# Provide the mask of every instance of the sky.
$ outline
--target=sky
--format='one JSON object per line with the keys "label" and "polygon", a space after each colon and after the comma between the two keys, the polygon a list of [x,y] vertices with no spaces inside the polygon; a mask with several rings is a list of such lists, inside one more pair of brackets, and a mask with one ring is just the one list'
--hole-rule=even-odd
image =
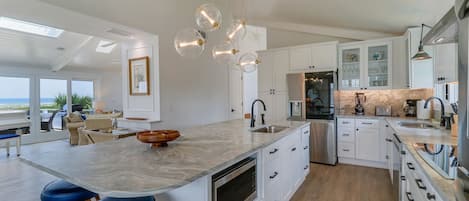
{"label": "sky", "polygon": [[[18,78],[4,77],[0,77],[0,99],[11,98],[29,98],[29,78]],[[41,98],[55,98],[59,93],[66,94],[67,90],[67,80],[41,79],[41,84],[40,88]],[[93,97],[93,81],[72,81],[72,93],[75,93],[81,96],[89,96]]]}

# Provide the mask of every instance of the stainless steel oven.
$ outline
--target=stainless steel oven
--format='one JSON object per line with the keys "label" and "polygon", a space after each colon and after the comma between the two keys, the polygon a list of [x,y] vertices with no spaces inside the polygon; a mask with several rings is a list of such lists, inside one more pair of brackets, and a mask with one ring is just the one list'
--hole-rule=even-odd
{"label": "stainless steel oven", "polygon": [[212,176],[212,201],[253,201],[257,196],[257,185],[256,158],[251,157],[243,160]]}

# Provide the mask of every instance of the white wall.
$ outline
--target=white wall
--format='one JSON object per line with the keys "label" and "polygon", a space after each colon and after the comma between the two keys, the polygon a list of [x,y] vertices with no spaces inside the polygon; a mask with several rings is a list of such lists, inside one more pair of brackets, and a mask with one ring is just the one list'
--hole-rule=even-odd
{"label": "white wall", "polygon": [[343,38],[314,34],[298,32],[291,31],[272,28],[267,28],[267,45],[268,49],[300,45],[311,43],[315,43],[331,41],[348,42],[354,41],[354,40]]}
{"label": "white wall", "polygon": [[99,86],[96,95],[97,95],[96,100],[99,100],[104,102],[105,103],[104,108],[105,111],[110,111],[114,109],[122,111],[123,110],[122,81],[122,76],[120,71],[118,72],[106,72],[105,75],[107,76],[102,76],[100,80],[99,81]]}
{"label": "white wall", "polygon": [[[265,27],[251,26],[247,26],[247,32],[246,36],[243,40],[239,42],[240,55],[247,52],[254,52],[267,49],[267,30]],[[251,112],[251,104],[258,96],[257,76],[257,71],[250,73],[243,73],[243,92],[244,114]]]}

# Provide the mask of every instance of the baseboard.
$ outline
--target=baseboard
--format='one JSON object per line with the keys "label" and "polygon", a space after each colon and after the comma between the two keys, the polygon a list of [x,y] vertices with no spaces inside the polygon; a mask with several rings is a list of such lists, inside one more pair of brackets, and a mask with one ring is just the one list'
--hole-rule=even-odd
{"label": "baseboard", "polygon": [[339,157],[339,161],[338,162],[342,164],[347,164],[361,166],[377,168],[383,169],[387,169],[387,165],[385,162],[381,162],[371,161],[362,160],[347,158],[343,158]]}

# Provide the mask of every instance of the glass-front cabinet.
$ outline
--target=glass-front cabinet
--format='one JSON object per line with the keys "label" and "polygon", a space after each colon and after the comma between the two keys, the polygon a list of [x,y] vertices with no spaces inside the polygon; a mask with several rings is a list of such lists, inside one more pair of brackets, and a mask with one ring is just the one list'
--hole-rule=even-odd
{"label": "glass-front cabinet", "polygon": [[349,89],[354,90],[381,89],[390,89],[392,86],[391,79],[392,81],[392,71],[391,67],[392,57],[391,53],[392,51],[392,41],[383,41],[385,42],[363,43],[364,42],[345,44],[340,47],[339,63],[340,61],[339,77],[340,89],[345,90]]}

